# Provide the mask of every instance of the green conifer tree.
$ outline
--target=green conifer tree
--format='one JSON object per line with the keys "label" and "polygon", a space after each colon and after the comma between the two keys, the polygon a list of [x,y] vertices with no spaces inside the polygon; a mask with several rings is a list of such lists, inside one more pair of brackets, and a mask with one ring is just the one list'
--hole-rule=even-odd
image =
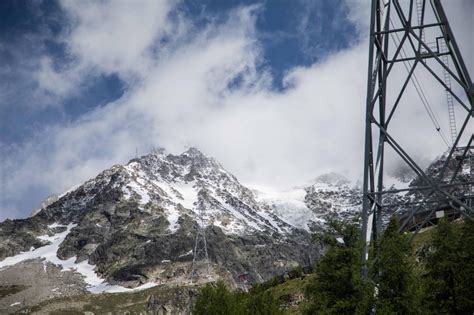
{"label": "green conifer tree", "polygon": [[462,225],[460,230],[460,234],[458,246],[459,264],[456,269],[457,281],[459,288],[457,292],[459,293],[458,306],[461,314],[474,314],[474,218],[472,219],[466,219]]}
{"label": "green conifer tree", "polygon": [[432,239],[429,245],[429,251],[425,260],[425,267],[426,271],[425,282],[425,300],[428,308],[437,313],[442,313],[457,314],[459,306],[459,289],[457,281],[459,278],[458,269],[460,265],[459,244],[459,235],[456,226],[443,219],[438,223],[437,227],[433,230]]}
{"label": "green conifer tree", "polygon": [[214,284],[206,284],[199,292],[197,296],[193,311],[193,314],[200,315],[231,315],[244,314],[236,300],[236,296],[230,292],[222,281],[219,281]]}
{"label": "green conifer tree", "polygon": [[265,290],[262,286],[256,286],[245,296],[245,300],[241,300],[244,304],[245,314],[254,315],[279,315],[284,313],[280,308],[280,303],[274,298],[269,290]]}
{"label": "green conifer tree", "polygon": [[368,287],[361,279],[360,253],[359,238],[360,233],[357,225],[348,225],[332,222],[329,231],[323,235],[316,236],[316,239],[328,248],[325,254],[318,262],[315,267],[315,278],[306,288],[306,296],[310,303],[305,312],[307,314],[368,314],[370,308],[369,307],[368,299],[372,294]]}
{"label": "green conifer tree", "polygon": [[399,226],[396,218],[392,218],[388,226],[381,237],[377,242],[377,256],[372,273],[373,278],[377,289],[375,306],[378,314],[419,314],[419,296],[416,289],[417,283],[414,270],[415,261],[413,259],[412,251],[409,240],[407,236],[399,233]]}
{"label": "green conifer tree", "polygon": [[257,286],[248,293],[237,291],[230,291],[222,281],[212,284],[208,284],[201,288],[197,296],[193,311],[193,314],[200,315],[279,315],[284,313],[280,308],[280,303],[270,294],[272,293],[262,286]]}

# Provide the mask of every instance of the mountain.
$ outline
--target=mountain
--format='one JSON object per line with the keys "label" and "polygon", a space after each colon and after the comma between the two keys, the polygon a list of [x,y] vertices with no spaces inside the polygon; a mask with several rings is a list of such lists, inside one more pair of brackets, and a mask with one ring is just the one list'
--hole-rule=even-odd
{"label": "mountain", "polygon": [[[269,205],[279,217],[295,226],[313,232],[324,230],[326,222],[333,219],[348,222],[359,221],[362,208],[362,188],[359,182],[354,183],[339,173],[328,173],[320,176],[308,184],[283,191],[277,191],[264,187],[253,187],[258,200]],[[432,161],[424,171],[430,178],[437,178],[441,184],[448,184],[457,170],[456,182],[467,183],[461,187],[450,187],[449,191],[454,195],[461,196],[469,192],[472,186],[468,184],[472,177],[472,167],[474,159],[471,152],[467,153],[466,158],[462,158],[462,151],[455,151],[452,160],[447,166],[442,177],[440,177],[449,153],[443,154]],[[425,189],[418,189],[410,191],[405,190],[397,193],[386,194],[383,200],[384,204],[394,204],[397,205],[386,209],[382,218],[382,224],[386,225],[393,214],[401,216],[410,211],[415,204],[426,198],[430,191]],[[392,190],[426,186],[427,184],[423,178],[404,166],[400,166],[394,173],[384,176],[385,190]]]}
{"label": "mountain", "polygon": [[[30,218],[0,222],[0,282],[33,287],[31,273],[37,283],[49,282],[50,290],[60,291],[62,295],[88,291],[93,293],[124,291],[156,285],[189,284],[196,235],[202,218],[206,236],[211,278],[223,278],[237,286],[238,275],[247,274],[251,281],[262,281],[301,265],[311,264],[319,255],[319,249],[312,245],[309,232],[285,220],[267,204],[259,200],[252,191],[244,186],[214,159],[206,156],[196,149],[192,148],[179,155],[157,152],[132,160],[125,165],[116,165],[67,193],[50,199]],[[199,276],[194,282],[208,281],[202,265]],[[44,287],[28,294],[33,299],[43,291]],[[21,278],[19,270],[28,277]],[[64,276],[69,282],[65,287]]]}
{"label": "mountain", "polygon": [[[167,154],[160,150],[132,160],[125,165],[115,165],[79,186],[59,195],[52,195],[26,219],[4,221],[0,224],[0,313],[10,311],[24,301],[33,304],[53,298],[105,292],[129,292],[157,286],[164,292],[166,287],[187,287],[220,278],[231,285],[239,286],[239,276],[244,275],[251,282],[260,282],[288,271],[297,266],[312,264],[322,253],[311,241],[311,233],[324,230],[327,221],[333,219],[347,221],[358,220],[361,210],[361,186],[336,173],[325,174],[304,185],[282,191],[261,187],[243,185],[216,160],[203,154],[194,147],[179,155]],[[200,227],[205,231],[209,261],[209,277],[206,264],[201,259],[196,262],[197,277],[191,278],[195,242]],[[391,188],[416,185],[420,179],[416,178],[409,183],[405,177],[388,181]],[[424,197],[420,192],[398,194],[396,202],[409,202]],[[443,157],[432,163],[427,170],[431,177],[439,172]],[[463,166],[461,176],[469,181],[469,169]],[[4,288],[10,293],[5,296],[1,295]],[[448,167],[448,173],[453,171],[453,167]],[[401,207],[392,211],[404,211]]]}
{"label": "mountain", "polygon": [[264,187],[253,187],[258,201],[266,204],[272,208],[274,213],[282,219],[296,227],[312,232],[317,232],[323,230],[328,220],[334,219],[347,221],[347,222],[356,220],[361,211],[361,206],[362,202],[360,185],[351,183],[352,182],[342,175],[337,173],[328,173],[318,177],[311,182],[305,185],[282,191],[277,191]]}

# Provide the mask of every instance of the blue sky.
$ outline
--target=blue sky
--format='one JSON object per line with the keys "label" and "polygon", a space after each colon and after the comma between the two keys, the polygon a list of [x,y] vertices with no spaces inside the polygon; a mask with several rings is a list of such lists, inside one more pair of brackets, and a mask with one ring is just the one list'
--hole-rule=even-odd
{"label": "blue sky", "polygon": [[[127,87],[116,74],[90,76],[88,84],[80,87],[81,93],[61,100],[41,97],[33,98],[27,91],[33,91],[37,88],[36,82],[29,77],[30,71],[34,71],[39,66],[34,62],[44,56],[50,56],[56,68],[61,68],[71,60],[66,47],[61,37],[71,28],[71,21],[56,1],[23,1],[9,0],[0,2],[0,40],[3,46],[0,52],[1,59],[8,63],[4,88],[9,95],[0,108],[0,131],[2,144],[13,145],[26,141],[37,131],[48,125],[73,121],[85,113],[121,97]],[[273,76],[273,88],[282,90],[282,79],[286,71],[296,66],[307,66],[335,51],[347,48],[358,40],[354,25],[347,18],[349,8],[347,2],[340,0],[302,1],[275,0],[267,2],[263,1],[209,0],[203,1],[189,0],[181,3],[176,10],[194,22],[198,28],[203,28],[217,19],[223,21],[229,16],[229,12],[236,8],[251,5],[260,6],[256,24],[258,41],[262,46],[264,59],[261,66],[269,69]]]}
{"label": "blue sky", "polygon": [[91,82],[85,88],[81,88],[81,94],[61,100],[44,97],[38,97],[34,92],[38,89],[37,82],[31,78],[31,73],[37,70],[40,57],[49,56],[58,68],[68,63],[69,59],[66,46],[61,41],[61,36],[71,25],[57,1],[13,1],[0,2],[0,40],[2,44],[0,51],[1,58],[6,61],[2,71],[4,78],[2,82],[2,90],[9,96],[1,100],[0,113],[1,142],[11,146],[28,140],[36,132],[51,124],[66,123],[77,118],[96,107],[103,105],[121,96],[123,92],[123,85],[119,78],[114,75],[92,77]]}
{"label": "blue sky", "polygon": [[[358,172],[361,155],[367,52],[367,29],[369,6],[366,0],[291,0],[243,1],[231,0],[133,1],[5,0],[0,2],[0,117],[0,152],[2,160],[0,187],[0,219],[26,217],[47,195],[60,193],[81,183],[114,164],[127,162],[136,153],[146,154],[155,146],[165,147],[169,152],[177,153],[192,145],[215,157],[243,182],[284,186],[298,185],[327,171]],[[472,4],[469,0],[457,0],[451,12],[463,38],[470,38],[462,21],[468,19]],[[427,153],[437,152],[438,148],[434,145]]]}

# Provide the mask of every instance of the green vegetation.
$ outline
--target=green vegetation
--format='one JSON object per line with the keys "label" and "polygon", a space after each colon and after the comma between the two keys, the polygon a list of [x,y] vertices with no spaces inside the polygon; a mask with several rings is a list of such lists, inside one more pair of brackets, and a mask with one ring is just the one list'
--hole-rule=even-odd
{"label": "green vegetation", "polygon": [[361,264],[360,230],[356,224],[343,224],[331,221],[328,231],[314,236],[314,240],[326,248],[326,254],[316,263],[314,275],[302,276],[299,268],[289,273],[295,274],[297,278],[281,283],[281,277],[276,277],[265,283],[256,285],[250,293],[234,292],[228,290],[222,283],[201,289],[196,306],[197,314],[286,314],[369,314],[375,309],[378,314],[472,314],[474,310],[474,250],[474,223],[468,220],[462,223],[441,221],[438,226],[419,233],[410,243],[411,233],[400,234],[398,222],[393,218],[384,232],[370,250],[378,250],[378,260],[369,262],[369,281],[363,281],[360,276]]}
{"label": "green vegetation", "polygon": [[276,300],[280,301],[280,304],[287,314],[301,314],[301,310],[308,307],[308,301],[305,297],[305,288],[313,281],[314,273],[305,277],[288,280],[283,283],[270,288],[269,290]]}
{"label": "green vegetation", "polygon": [[361,276],[359,231],[356,225],[345,225],[335,222],[331,222],[327,233],[315,237],[316,240],[327,247],[328,249],[324,256],[319,260],[315,267],[315,276],[311,282],[306,287],[305,293],[309,303],[303,311],[306,314],[366,314],[370,312],[369,302],[372,295],[372,291],[371,287],[362,281]]}
{"label": "green vegetation", "polygon": [[371,276],[378,289],[376,299],[375,307],[378,313],[383,314],[408,314],[419,313],[419,304],[420,300],[417,288],[419,283],[415,269],[415,261],[410,244],[409,235],[404,235],[399,233],[399,226],[396,219],[392,218],[384,233],[375,246],[378,246],[378,259],[373,264],[372,272]]}
{"label": "green vegetation", "polygon": [[430,311],[438,313],[459,314],[469,314],[474,312],[474,269],[473,265],[474,259],[474,223],[470,220],[466,220],[462,225],[450,223],[442,219],[432,234],[432,239],[429,243],[430,250],[423,261],[425,272],[424,277],[425,291],[424,296],[427,306]]}
{"label": "green vegetation", "polygon": [[[360,246],[355,232],[357,228],[351,225],[341,226],[321,236],[315,237],[318,241],[322,240],[328,249],[323,258],[317,263],[313,280],[307,285],[306,294],[309,306],[303,311],[307,314],[367,314],[371,312],[369,305],[373,305],[378,314],[472,314],[474,310],[474,253],[474,224],[471,220],[449,223],[443,220],[434,228],[417,236],[413,244],[409,242],[410,234],[399,234],[397,221],[392,219],[384,233],[370,249],[378,251],[377,260],[369,262],[369,279],[364,286],[359,277],[360,263],[358,256]],[[337,242],[335,234],[343,238],[345,242]]]}
{"label": "green vegetation", "polygon": [[236,291],[230,291],[223,282],[218,282],[214,284],[208,284],[199,291],[194,308],[194,314],[199,315],[266,315],[273,315],[284,314],[280,307],[280,303],[275,299],[271,293],[263,287],[257,286],[253,288],[247,293]]}
{"label": "green vegetation", "polygon": [[[369,281],[365,282],[360,278],[360,260],[361,246],[359,238],[360,232],[355,224],[349,225],[332,222],[328,231],[319,235],[315,235],[315,240],[326,248],[326,253],[315,266],[315,273],[309,276],[302,276],[299,268],[293,271],[297,278],[283,282],[277,277],[257,286],[248,294],[228,291],[223,284],[202,291],[202,300],[207,300],[207,308],[203,308],[199,314],[267,314],[264,310],[272,310],[271,314],[277,314],[278,309],[286,314],[370,314],[374,307],[378,314],[465,314],[472,313],[474,309],[474,263],[474,225],[471,221],[450,223],[442,221],[439,226],[418,234],[410,244],[411,233],[400,234],[397,220],[392,219],[384,233],[374,245],[372,250],[378,250],[378,260],[370,262]],[[268,291],[273,297],[267,296],[267,300],[261,298]],[[211,302],[224,300],[228,302],[218,304]],[[210,305],[219,305],[215,310]],[[248,303],[254,298],[255,304]],[[303,292],[305,298],[301,299]]]}

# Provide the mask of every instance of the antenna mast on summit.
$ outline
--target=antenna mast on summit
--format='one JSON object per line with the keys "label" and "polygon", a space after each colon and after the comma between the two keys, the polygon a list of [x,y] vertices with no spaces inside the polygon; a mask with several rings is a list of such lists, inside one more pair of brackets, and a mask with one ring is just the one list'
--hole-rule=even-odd
{"label": "antenna mast on summit", "polygon": [[207,243],[205,229],[206,229],[204,208],[205,207],[199,206],[197,211],[198,217],[198,224],[195,241],[193,256],[191,275],[191,281],[192,281],[199,276],[199,270],[205,267],[205,274],[208,279],[211,279],[210,270],[210,263],[207,248]]}
{"label": "antenna mast on summit", "polygon": [[[437,219],[447,213],[468,216],[473,213],[472,204],[473,195],[472,188],[474,178],[463,171],[469,163],[474,143],[473,109],[474,87],[440,0],[401,1],[397,0],[371,0],[370,40],[366,108],[364,174],[362,218],[362,236],[365,243],[363,255],[364,276],[367,276],[367,264],[370,242],[377,239],[382,230],[382,217],[402,210],[413,209],[402,220],[401,229],[417,232],[433,217]],[[417,146],[407,146],[405,142],[415,138],[419,143],[438,140],[449,148],[436,174],[430,174],[422,168],[410,149]],[[436,112],[431,105],[422,83],[428,79],[448,94],[448,111],[452,140],[448,140]],[[384,179],[387,166],[395,165],[394,161],[408,167],[418,178],[410,187],[403,189],[386,189]],[[423,126],[418,118],[412,125],[401,110],[415,106],[426,111],[434,136],[419,132]],[[396,198],[403,194],[416,194],[422,198],[408,200]],[[410,127],[416,128],[409,140],[402,137]],[[419,97],[406,100],[408,88],[414,88],[411,92]],[[458,131],[454,114],[455,108],[461,123]]]}

